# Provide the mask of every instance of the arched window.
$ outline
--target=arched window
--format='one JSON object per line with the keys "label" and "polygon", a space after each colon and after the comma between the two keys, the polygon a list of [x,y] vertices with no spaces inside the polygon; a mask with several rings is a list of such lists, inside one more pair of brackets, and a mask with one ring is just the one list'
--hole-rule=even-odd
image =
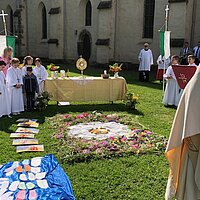
{"label": "arched window", "polygon": [[154,16],[155,4],[155,0],[145,0],[144,3],[144,18],[143,33],[143,37],[146,38],[153,38],[154,21]]}
{"label": "arched window", "polygon": [[6,18],[7,25],[8,35],[12,35],[14,34],[13,30],[14,32],[14,26],[13,22],[14,24],[13,17],[13,11],[11,7],[12,6],[8,6],[6,10],[6,12],[8,15]]}
{"label": "arched window", "polygon": [[90,1],[88,1],[86,5],[85,20],[85,26],[91,26],[92,22],[92,6]]}
{"label": "arched window", "polygon": [[42,39],[46,39],[47,37],[47,15],[45,6],[43,6],[42,11]]}

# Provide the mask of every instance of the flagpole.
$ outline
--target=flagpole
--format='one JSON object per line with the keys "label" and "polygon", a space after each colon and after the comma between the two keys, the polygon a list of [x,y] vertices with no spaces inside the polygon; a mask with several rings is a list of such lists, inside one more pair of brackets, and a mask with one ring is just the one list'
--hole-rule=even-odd
{"label": "flagpole", "polygon": [[[168,31],[168,26],[169,12],[169,6],[167,3],[165,10],[165,26],[164,30],[167,31]],[[165,74],[166,59],[164,54],[164,64],[163,75]],[[163,94],[164,96],[165,86],[165,82],[164,75],[163,77]]]}

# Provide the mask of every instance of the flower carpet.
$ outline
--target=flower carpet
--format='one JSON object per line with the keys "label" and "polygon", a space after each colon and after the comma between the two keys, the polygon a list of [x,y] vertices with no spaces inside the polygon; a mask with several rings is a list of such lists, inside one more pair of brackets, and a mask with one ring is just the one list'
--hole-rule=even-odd
{"label": "flower carpet", "polygon": [[[58,114],[48,119],[49,125],[55,131],[52,136],[52,138],[56,139],[58,148],[57,150],[61,161],[66,162],[79,162],[94,159],[104,158],[108,158],[133,154],[150,153],[163,153],[166,147],[167,143],[167,139],[163,136],[152,132],[146,129],[139,124],[135,123],[131,118],[125,115],[121,115],[113,114],[109,115],[101,113],[95,112],[87,113],[87,112],[76,115],[72,114]],[[112,131],[116,129],[116,133]]]}

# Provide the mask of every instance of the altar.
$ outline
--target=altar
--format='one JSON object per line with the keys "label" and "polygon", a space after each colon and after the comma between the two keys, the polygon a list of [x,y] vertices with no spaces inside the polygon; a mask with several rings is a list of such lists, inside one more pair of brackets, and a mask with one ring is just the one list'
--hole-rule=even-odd
{"label": "altar", "polygon": [[73,102],[77,102],[98,101],[107,101],[111,102],[124,99],[127,91],[127,85],[126,80],[122,77],[116,78],[112,77],[107,79],[104,79],[100,77],[68,77],[70,78],[64,77],[66,78],[60,78],[56,79],[48,78],[45,82],[45,91],[48,91],[52,96],[52,100],[58,101],[60,102],[64,101]]}

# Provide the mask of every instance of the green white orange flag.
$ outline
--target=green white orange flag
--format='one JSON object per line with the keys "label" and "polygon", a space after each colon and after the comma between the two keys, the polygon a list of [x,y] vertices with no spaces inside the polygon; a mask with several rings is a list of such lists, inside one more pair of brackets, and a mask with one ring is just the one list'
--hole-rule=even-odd
{"label": "green white orange flag", "polygon": [[164,34],[164,56],[166,59],[170,57],[170,33],[172,32],[168,31],[165,31]]}
{"label": "green white orange flag", "polygon": [[165,56],[166,59],[169,58],[170,54],[170,31],[162,31],[158,32],[160,33],[160,55]]}

